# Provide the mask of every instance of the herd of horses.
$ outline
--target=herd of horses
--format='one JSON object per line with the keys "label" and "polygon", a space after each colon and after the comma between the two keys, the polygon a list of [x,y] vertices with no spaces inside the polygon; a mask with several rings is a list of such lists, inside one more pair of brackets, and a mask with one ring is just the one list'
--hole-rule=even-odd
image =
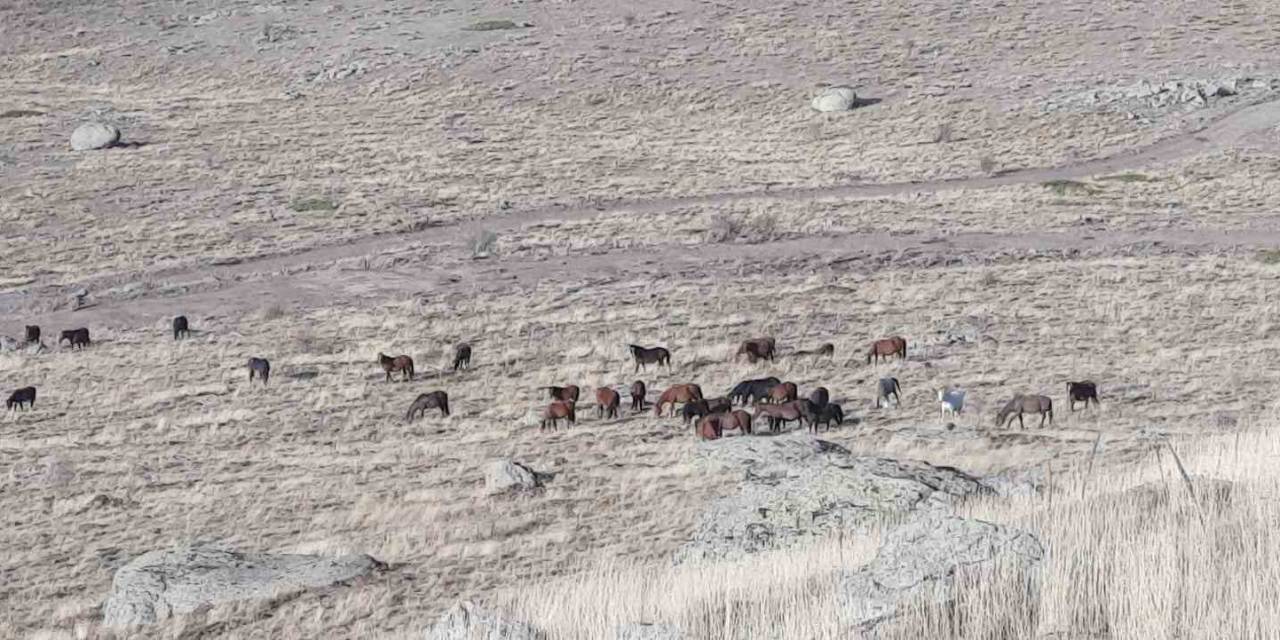
{"label": "herd of horses", "polygon": [[[773,377],[744,380],[733,386],[725,396],[708,398],[697,383],[674,384],[659,394],[653,408],[656,417],[680,415],[702,439],[718,439],[728,430],[751,435],[756,425],[767,424],[771,432],[777,432],[793,422],[816,433],[821,426],[828,430],[845,422],[845,413],[841,405],[831,401],[830,391],[821,385],[802,398],[796,384]],[[545,387],[551,402],[541,411],[540,431],[576,423],[581,388],[571,385]],[[1008,401],[996,415],[996,426],[1006,427],[1016,418],[1023,429],[1025,415],[1040,415],[1040,427],[1053,423],[1053,402],[1046,395],[1018,394]],[[762,337],[742,341],[734,355],[735,362],[744,356],[750,364],[762,361],[774,362],[778,354],[776,338]],[[407,423],[435,408],[444,418],[450,415],[448,392],[437,390],[417,395],[404,416]],[[907,341],[898,335],[873,341],[866,351],[866,364],[907,357]],[[671,354],[668,348],[628,345],[637,373],[651,364],[671,370]],[[376,359],[385,373],[385,381],[394,381],[397,371],[403,381],[412,381],[416,372],[411,356],[378,354]],[[621,393],[603,386],[595,391],[596,416],[600,419],[620,418]],[[1097,384],[1089,380],[1067,383],[1067,394],[1072,412],[1078,404],[1098,406]],[[878,379],[876,407],[901,405],[901,386],[897,378],[887,377]],[[965,391],[948,387],[937,392],[941,415],[960,415],[964,410]],[[29,386],[12,391],[5,406],[9,409],[34,409],[37,389]],[[250,357],[247,364],[250,384],[256,379],[268,386],[272,366],[266,358]],[[91,346],[88,328],[62,330],[59,341],[77,350]],[[629,386],[631,412],[644,412],[647,407],[648,388],[644,381],[638,379]],[[453,372],[470,368],[473,348],[466,342],[454,345]],[[191,335],[190,323],[184,315],[171,320],[174,341]],[[834,344],[826,343],[812,350],[797,351],[794,355],[834,358]],[[26,342],[40,345],[40,326],[26,326]]]}

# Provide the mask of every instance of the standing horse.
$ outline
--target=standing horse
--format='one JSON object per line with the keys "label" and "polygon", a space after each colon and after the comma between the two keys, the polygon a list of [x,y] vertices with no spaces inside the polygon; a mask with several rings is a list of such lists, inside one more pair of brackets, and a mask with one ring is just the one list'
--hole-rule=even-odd
{"label": "standing horse", "polygon": [[450,415],[450,411],[447,392],[440,390],[435,391],[418,395],[408,410],[405,418],[406,422],[410,422],[414,419],[415,413],[419,416],[425,416],[425,411],[429,409],[436,408],[440,410],[442,416],[446,417]]}
{"label": "standing horse", "polygon": [[597,418],[607,417],[616,419],[619,415],[620,395],[617,391],[609,388],[598,388],[595,394],[597,406]]}
{"label": "standing horse", "polygon": [[40,341],[41,331],[39,325],[25,325],[26,343],[39,343]]}
{"label": "standing horse", "polygon": [[704,440],[712,440],[721,438],[723,435],[723,426],[720,420],[720,416],[708,416],[697,423],[696,427],[696,431],[699,437]]}
{"label": "standing horse", "polygon": [[683,421],[687,424],[695,418],[700,418],[708,415],[726,413],[732,409],[732,403],[726,398],[716,398],[708,400],[706,399],[692,401],[685,404],[681,411]]}
{"label": "standing horse", "polygon": [[761,379],[745,380],[739,383],[730,391],[729,396],[734,402],[738,402],[744,405],[751,405],[768,397],[769,390],[782,382],[775,376]]}
{"label": "standing horse", "polygon": [[1077,382],[1068,382],[1067,386],[1070,409],[1074,413],[1076,402],[1084,402],[1085,408],[1088,409],[1091,400],[1095,406],[1100,406],[1097,394],[1097,387],[1095,383],[1088,380]]}
{"label": "standing horse", "polygon": [[[878,380],[878,391],[876,401],[876,409],[880,408],[883,404],[886,408],[891,406],[899,406],[901,402],[900,397],[900,385],[898,381],[895,377],[885,377]],[[891,395],[894,400],[893,405],[889,405],[889,399]]]}
{"label": "standing horse", "polygon": [[580,392],[579,387],[575,385],[568,385],[563,387],[557,386],[552,386],[544,387],[549,393],[550,399],[575,403],[579,400]]}
{"label": "standing horse", "polygon": [[734,360],[737,361],[738,357],[745,354],[749,363],[754,363],[758,360],[763,359],[773,362],[776,354],[776,340],[772,337],[764,337],[743,341],[734,356]]}
{"label": "standing horse", "polygon": [[270,373],[270,366],[269,361],[263,358],[252,357],[248,359],[249,381],[252,382],[255,377],[255,373],[260,377],[264,386],[267,386]]}
{"label": "standing horse", "polygon": [[817,387],[809,396],[808,398],[815,408],[820,409],[828,404],[830,398],[828,389],[824,387]]}
{"label": "standing horse", "polygon": [[867,364],[871,364],[873,360],[878,363],[882,358],[887,360],[893,356],[897,356],[903,359],[906,358],[907,343],[905,339],[899,336],[894,336],[887,338],[877,340],[872,343],[867,353]]}
{"label": "standing horse", "polygon": [[798,386],[791,382],[783,382],[771,388],[768,395],[768,400],[773,403],[778,404],[793,401],[798,398]]}
{"label": "standing horse", "polygon": [[814,415],[814,419],[811,423],[812,432],[817,433],[819,425],[824,425],[829,432],[831,427],[829,423],[833,422],[838,426],[842,425],[844,419],[844,415],[841,405],[834,403],[829,403],[817,409]]}
{"label": "standing horse", "polygon": [[631,407],[632,411],[641,412],[645,409],[645,401],[647,390],[645,383],[640,380],[635,380],[630,387]]}
{"label": "standing horse", "polygon": [[678,384],[670,387],[661,394],[655,407],[655,416],[661,417],[664,406],[670,404],[672,417],[675,415],[675,405],[677,402],[686,403],[704,399],[701,388],[695,384]]}
{"label": "standing horse", "polygon": [[665,365],[670,370],[671,366],[670,361],[670,354],[669,350],[663,347],[653,347],[651,348],[634,345],[627,345],[633,357],[635,364],[635,372],[639,372],[645,365],[655,363],[659,366]]}
{"label": "standing horse", "polygon": [[1007,423],[1011,423],[1013,415],[1017,417],[1020,425],[1020,429],[1025,429],[1023,418],[1024,414],[1040,414],[1041,420],[1039,427],[1044,428],[1046,417],[1051,425],[1053,421],[1052,401],[1049,397],[1041,395],[1017,394],[998,412],[996,419],[997,426],[1004,427]]}
{"label": "standing horse", "polygon": [[461,368],[469,369],[472,355],[472,347],[467,343],[461,343],[455,346],[455,354],[453,362],[453,371],[457,371]]}
{"label": "standing horse", "polygon": [[558,430],[558,426],[557,421],[562,419],[566,421],[566,426],[576,423],[575,403],[570,401],[555,400],[544,411],[540,425],[540,430],[545,430],[549,423],[553,430]]}
{"label": "standing horse", "polygon": [[36,388],[30,386],[14,390],[6,401],[6,408],[12,411],[15,407],[21,410],[25,405],[33,410],[36,398]]}
{"label": "standing horse", "polygon": [[414,375],[414,363],[410,356],[406,355],[400,355],[391,357],[379,352],[378,355],[378,360],[386,375],[386,381],[393,381],[392,373],[396,371],[402,372],[402,381],[412,380]]}
{"label": "standing horse", "polygon": [[79,348],[90,346],[90,337],[88,328],[80,328],[76,329],[62,330],[58,343],[61,344],[65,339],[71,347]]}
{"label": "standing horse", "polygon": [[771,431],[776,432],[787,422],[796,421],[802,424],[806,421],[812,423],[814,414],[811,403],[807,400],[795,400],[780,404],[766,404],[762,403],[755,406],[755,418],[765,417],[768,421]]}
{"label": "standing horse", "polygon": [[180,315],[172,319],[172,328],[174,340],[178,340],[182,337],[189,337],[189,322],[185,315]]}

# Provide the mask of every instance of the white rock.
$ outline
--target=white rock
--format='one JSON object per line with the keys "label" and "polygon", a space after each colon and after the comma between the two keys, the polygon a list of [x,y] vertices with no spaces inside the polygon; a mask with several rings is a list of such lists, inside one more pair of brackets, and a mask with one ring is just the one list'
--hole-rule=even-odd
{"label": "white rock", "polygon": [[822,93],[812,99],[811,104],[812,108],[821,112],[834,112],[851,110],[856,101],[856,94],[853,88],[845,86],[837,86],[824,89]]}
{"label": "white rock", "polygon": [[121,133],[117,127],[105,123],[91,122],[82,124],[75,129],[71,137],[70,143],[73,150],[81,151],[106,148],[113,146],[120,141]]}
{"label": "white rock", "polygon": [[537,473],[525,466],[512,460],[503,459],[491,462],[485,466],[485,494],[494,495],[516,491],[531,491],[541,486],[541,480]]}

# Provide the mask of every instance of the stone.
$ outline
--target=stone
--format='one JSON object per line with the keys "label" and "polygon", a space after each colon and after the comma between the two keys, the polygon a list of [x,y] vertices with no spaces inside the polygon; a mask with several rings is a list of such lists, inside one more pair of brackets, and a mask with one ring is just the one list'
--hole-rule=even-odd
{"label": "stone", "polygon": [[441,616],[438,620],[425,634],[426,640],[546,640],[546,633],[525,622],[507,620],[493,612],[482,608],[469,601],[463,601],[456,604]]}
{"label": "stone", "polygon": [[629,623],[618,625],[614,630],[614,640],[681,640],[685,637],[678,627],[664,623]]}
{"label": "stone", "polygon": [[128,627],[151,624],[206,607],[235,601],[271,598],[310,589],[330,586],[385,569],[386,565],[364,554],[332,558],[310,555],[253,553],[206,547],[181,547],[148,552],[132,560],[115,573],[110,594],[103,606],[103,623],[109,627]]}
{"label": "stone", "polygon": [[82,151],[107,148],[115,145],[120,141],[121,131],[113,125],[97,122],[83,123],[75,129],[71,137],[70,143],[73,150]]}
{"label": "stone", "polygon": [[509,459],[494,460],[487,464],[484,471],[485,479],[485,495],[495,495],[516,492],[528,492],[536,490],[542,486],[544,477],[526,466]]}
{"label": "stone", "polygon": [[845,86],[833,86],[825,89],[817,96],[812,99],[811,104],[812,108],[820,112],[834,112],[851,110],[856,103],[857,97],[853,88]]}
{"label": "stone", "polygon": [[[1018,592],[1035,597],[1039,566],[1044,556],[1043,546],[1034,535],[992,523],[949,515],[923,519],[902,526],[889,533],[874,559],[856,571],[846,573],[838,578],[841,622],[866,634],[921,603],[942,608],[955,601],[955,582],[965,575],[990,585],[982,573],[995,572],[1021,582]],[[1016,605],[1002,608],[1007,616],[1034,618],[1034,606],[1021,607]],[[1033,622],[1025,619],[1007,621],[1011,629],[1023,628]]]}

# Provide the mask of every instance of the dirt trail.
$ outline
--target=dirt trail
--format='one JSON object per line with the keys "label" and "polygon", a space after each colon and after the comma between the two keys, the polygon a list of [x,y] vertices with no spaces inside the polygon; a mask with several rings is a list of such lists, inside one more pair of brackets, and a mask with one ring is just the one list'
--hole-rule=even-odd
{"label": "dirt trail", "polygon": [[[704,268],[707,258],[744,262],[825,255],[831,260],[866,252],[969,253],[1017,248],[1031,250],[1084,250],[1112,248],[1144,241],[1205,247],[1272,246],[1280,243],[1280,231],[1101,233],[1102,239],[1066,233],[1006,234],[978,233],[948,236],[857,234],[825,238],[804,238],[753,246],[721,245],[699,249],[701,266],[688,264],[684,245],[557,258],[505,259],[498,263],[466,261],[461,246],[480,229],[507,231],[538,222],[577,220],[610,213],[644,213],[694,205],[752,200],[797,201],[826,197],[876,197],[1078,179],[1136,169],[1235,145],[1248,136],[1280,125],[1280,100],[1242,107],[1205,127],[1138,150],[1074,165],[1013,171],[996,176],[904,183],[838,185],[816,188],[756,191],[625,201],[591,206],[551,207],[479,219],[413,233],[378,237],[281,256],[160,273],[155,276],[175,284],[202,282],[203,290],[171,297],[151,296],[118,301],[102,300],[92,308],[34,316],[13,312],[26,306],[18,294],[10,293],[0,320],[7,326],[30,320],[57,326],[100,322],[120,326],[155,323],[180,307],[190,314],[218,313],[260,304],[332,303],[392,295],[439,294],[454,290],[480,290],[494,284],[592,272],[677,271],[682,267]],[[329,268],[339,261],[406,251],[425,243],[448,251],[454,279],[437,282],[381,270],[351,271]],[[209,291],[209,280],[227,281],[226,285]],[[661,269],[644,269],[645,264],[661,265]]]}

